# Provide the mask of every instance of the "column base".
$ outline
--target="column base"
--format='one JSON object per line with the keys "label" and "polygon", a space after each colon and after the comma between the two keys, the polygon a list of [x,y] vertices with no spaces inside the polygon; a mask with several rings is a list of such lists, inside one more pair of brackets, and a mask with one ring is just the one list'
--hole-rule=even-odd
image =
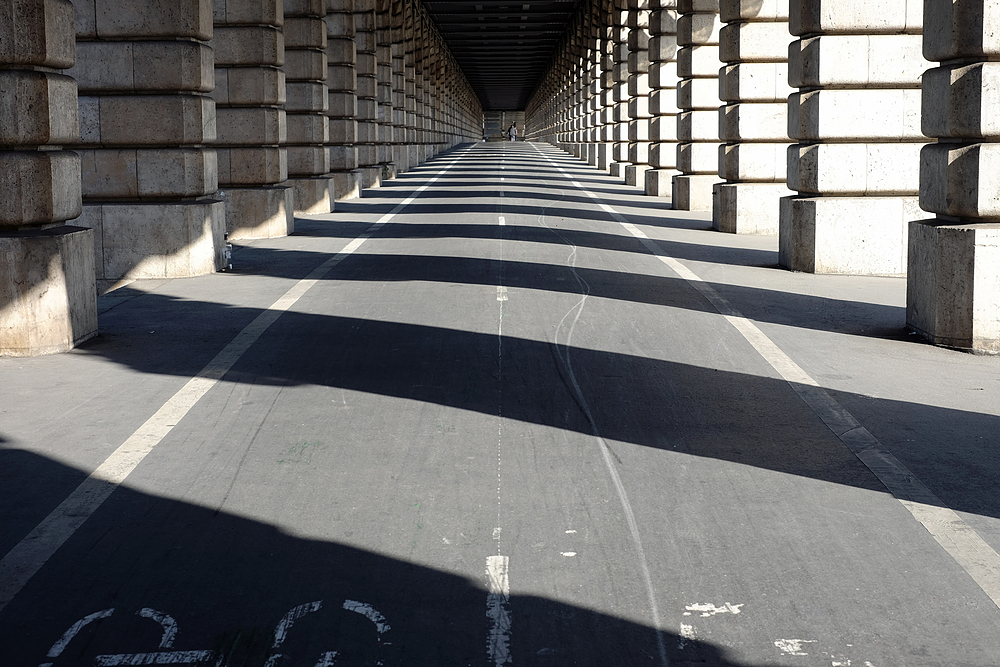
{"label": "column base", "polygon": [[609,164],[608,169],[612,177],[624,179],[625,173],[625,167],[628,166],[628,163],[614,161]]}
{"label": "column base", "polygon": [[1000,354],[1000,223],[948,224],[938,220],[922,220],[909,222],[907,272],[906,317],[907,326],[934,344],[980,353]]}
{"label": "column base", "polygon": [[262,238],[274,238],[287,236],[294,231],[294,217],[293,213],[294,197],[292,188],[285,186],[263,186],[251,188],[241,188],[226,186],[219,193],[225,203],[226,230],[231,240]]}
{"label": "column base", "polygon": [[659,197],[672,198],[672,183],[673,177],[680,175],[678,171],[671,169],[649,169],[644,173],[645,185],[644,191],[646,195]]}
{"label": "column base", "polygon": [[597,145],[597,154],[595,167],[603,171],[608,171],[610,167],[610,152],[608,144],[602,143]]}
{"label": "column base", "polygon": [[630,164],[625,166],[625,172],[624,176],[626,185],[638,187],[644,187],[645,179],[644,174],[651,168],[646,164]]}
{"label": "column base", "polygon": [[82,215],[74,222],[94,230],[95,270],[97,280],[103,284],[116,282],[125,279],[156,279],[188,277],[212,273],[222,268],[226,222],[225,203],[220,199],[204,199],[195,201],[173,202],[84,203]]}
{"label": "column base", "polygon": [[672,184],[672,205],[675,210],[700,211],[711,211],[713,203],[713,188],[720,178],[714,174],[683,174],[674,177]]}
{"label": "column base", "polygon": [[347,200],[357,198],[361,196],[361,171],[357,169],[351,171],[331,173],[331,186],[333,193],[333,197],[335,201]]}
{"label": "column base", "polygon": [[0,323],[0,356],[36,356],[67,351],[96,335],[98,328],[94,263],[94,232],[90,229],[73,226],[59,226],[43,230],[0,233],[0,256],[3,260],[3,269],[0,273]]}
{"label": "column base", "polygon": [[409,153],[407,147],[403,145],[394,145],[392,149],[393,158],[393,162],[396,166],[397,174],[405,172],[409,169]]}
{"label": "column base", "polygon": [[713,208],[713,228],[724,233],[770,235],[777,234],[779,229],[779,211],[781,198],[795,195],[784,183],[719,183],[715,186]]}
{"label": "column base", "polygon": [[376,188],[380,186],[383,172],[383,167],[380,165],[366,166],[359,169],[361,181],[360,181],[362,189]]}
{"label": "column base", "polygon": [[287,184],[294,188],[294,214],[322,214],[332,212],[334,208],[331,177],[324,175],[323,176],[299,178],[290,178]]}
{"label": "column base", "polygon": [[827,274],[900,276],[905,274],[907,250],[907,223],[927,215],[919,207],[917,197],[785,197],[780,200],[779,229],[779,265],[790,270]]}
{"label": "column base", "polygon": [[417,166],[423,162],[422,155],[422,146],[410,144],[407,148],[409,156],[408,158],[408,162],[411,168]]}

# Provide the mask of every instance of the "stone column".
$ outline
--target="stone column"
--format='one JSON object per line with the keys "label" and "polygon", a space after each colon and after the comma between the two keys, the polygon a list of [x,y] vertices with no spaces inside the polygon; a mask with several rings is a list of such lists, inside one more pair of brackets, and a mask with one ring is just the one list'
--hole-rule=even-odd
{"label": "stone column", "polygon": [[614,118],[616,104],[614,100],[615,88],[614,73],[615,67],[614,54],[617,43],[615,39],[618,30],[614,24],[614,16],[618,13],[613,0],[606,0],[602,15],[605,22],[602,27],[600,63],[601,69],[600,90],[600,135],[596,166],[603,171],[610,171],[613,160],[613,140],[616,124]]}
{"label": "stone column", "polygon": [[72,67],[76,58],[73,5],[67,0],[27,2],[0,0],[0,192],[4,193],[0,203],[0,356],[30,356],[65,351],[97,334],[96,290],[94,268],[94,234],[91,229],[61,224],[80,215],[82,209],[80,157],[61,146],[78,141],[77,82],[59,71]]}
{"label": "stone column", "polygon": [[218,197],[218,166],[216,149],[209,146],[216,141],[216,107],[209,94],[215,86],[213,49],[208,45],[213,35],[212,6],[210,0],[190,0],[167,4],[133,0],[96,3],[79,1],[76,6],[77,65],[69,72],[79,84],[80,145],[84,207],[79,223],[94,229],[97,285],[108,288],[123,279],[183,277],[211,273],[222,266],[226,222],[224,203]]}
{"label": "stone column", "polygon": [[718,0],[678,0],[678,17],[677,39],[679,47],[678,58],[678,129],[677,166],[681,174],[673,178],[672,207],[681,210],[711,210],[713,188],[718,179],[719,119],[718,110],[720,105],[718,85],[719,59],[719,32],[721,27]]}
{"label": "stone column", "polygon": [[394,127],[393,122],[393,92],[391,6],[391,0],[376,0],[376,52],[378,87],[377,91],[378,161],[383,179],[395,177],[396,169],[393,159]]}
{"label": "stone column", "polygon": [[396,166],[396,172],[406,172],[409,168],[409,152],[406,146],[406,122],[405,67],[404,16],[402,0],[392,0],[391,29],[392,96],[393,138],[393,162]]}
{"label": "stone column", "polygon": [[356,42],[358,46],[358,119],[359,123],[358,148],[358,160],[362,175],[363,188],[378,187],[381,183],[383,171],[380,162],[379,146],[380,118],[378,95],[378,64],[376,51],[377,47],[375,15],[373,9],[374,3],[369,0],[358,3],[358,10],[364,5],[366,10],[355,14],[357,30]]}
{"label": "stone column", "polygon": [[231,239],[279,237],[291,233],[294,228],[292,189],[281,184],[288,179],[287,170],[285,102],[285,74],[280,68],[284,61],[282,0],[215,0],[213,7],[214,33],[212,43],[215,61],[215,87],[211,95],[216,102],[217,125],[217,143],[220,195],[226,203],[226,229]]}
{"label": "stone column", "polygon": [[794,144],[788,152],[788,187],[799,194],[780,200],[779,263],[789,269],[809,272],[872,275],[902,275],[906,269],[907,222],[921,218],[917,197],[919,186],[919,151],[926,140],[920,130],[920,78],[928,64],[921,56],[921,4],[916,2],[868,3],[858,0],[800,0],[790,5],[790,32],[800,38],[789,47],[789,83],[798,90],[788,98],[788,129]]}
{"label": "stone column", "polygon": [[329,134],[330,183],[332,196],[335,201],[359,197],[362,184],[361,173],[358,169],[358,149],[359,133],[357,88],[359,80],[356,70],[358,59],[355,36],[355,0],[326,0],[326,14],[325,19],[327,43],[326,47],[328,100],[327,111]]}
{"label": "stone column", "polygon": [[602,89],[601,84],[602,71],[601,64],[603,43],[601,39],[600,10],[600,0],[591,0],[590,6],[587,12],[589,19],[587,33],[587,59],[588,77],[586,131],[586,140],[588,145],[587,156],[587,162],[592,166],[597,166],[599,162],[599,148],[601,141],[602,124],[601,113],[603,109],[601,98]]}
{"label": "stone column", "polygon": [[404,74],[404,103],[405,149],[408,153],[408,164],[412,167],[417,166],[421,161],[416,143],[416,126],[415,122],[416,106],[416,75],[414,62],[416,45],[415,38],[415,0],[404,0],[403,44]]}
{"label": "stone column", "polygon": [[325,0],[284,0],[285,18],[284,30],[285,46],[287,148],[290,185],[294,187],[295,211],[301,213],[326,213],[334,209],[331,189],[329,140],[327,70],[327,29],[324,20],[326,13]]}
{"label": "stone column", "polygon": [[625,169],[625,184],[633,186],[645,187],[645,173],[649,168],[650,126],[649,93],[650,95],[649,74],[650,61],[648,52],[649,34],[649,0],[629,0],[628,71],[628,91],[629,95],[628,110],[629,121],[628,137],[629,141],[628,156],[628,164]]}
{"label": "stone column", "polygon": [[907,275],[907,326],[935,344],[986,353],[1000,353],[1000,153],[1000,29],[1000,4],[984,0],[954,3],[950,0],[928,0],[924,6],[923,54],[940,65],[923,74],[922,125],[925,134],[939,139],[921,149],[919,206],[936,217],[910,223]]}
{"label": "stone column", "polygon": [[677,0],[651,0],[649,26],[650,35],[648,53],[650,62],[649,71],[649,110],[652,117],[650,124],[649,170],[645,174],[645,193],[651,196],[670,197],[672,193],[672,178],[680,173],[676,170],[677,144],[677,92],[678,78],[676,57],[677,53]]}
{"label": "stone column", "polygon": [[788,31],[788,0],[771,0],[763,5],[759,0],[720,0],[721,18],[725,24],[720,33],[720,56],[725,65],[720,69],[719,92],[724,105],[719,111],[719,134],[724,144],[719,149],[718,175],[727,182],[715,185],[712,226],[717,230],[730,233],[777,234],[780,198],[794,194],[786,187],[786,155],[789,143],[787,132],[787,99],[792,90],[788,85],[787,53],[791,37]]}
{"label": "stone column", "polygon": [[617,9],[614,16],[615,20],[613,60],[614,61],[613,78],[614,84],[612,97],[614,102],[613,113],[612,146],[612,160],[608,168],[612,176],[625,180],[625,168],[628,163],[628,103],[629,99],[628,86],[628,10],[625,0],[617,0]]}

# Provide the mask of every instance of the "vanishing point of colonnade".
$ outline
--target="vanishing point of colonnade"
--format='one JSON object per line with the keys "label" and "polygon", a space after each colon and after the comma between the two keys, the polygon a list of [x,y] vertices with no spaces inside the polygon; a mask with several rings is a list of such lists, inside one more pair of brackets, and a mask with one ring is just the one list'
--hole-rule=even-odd
{"label": "vanishing point of colonnade", "polygon": [[[226,239],[283,236],[293,230],[293,212],[320,213],[447,148],[481,139],[484,111],[419,0],[32,0],[0,0],[0,354],[31,355],[65,350],[97,334],[96,292],[129,279],[185,277],[221,269]],[[715,228],[725,232],[778,234],[780,265],[804,272],[907,276],[907,325],[933,342],[975,351],[1000,352],[1000,4],[976,0],[584,0],[525,112],[525,138],[554,144],[684,210],[712,210]]]}

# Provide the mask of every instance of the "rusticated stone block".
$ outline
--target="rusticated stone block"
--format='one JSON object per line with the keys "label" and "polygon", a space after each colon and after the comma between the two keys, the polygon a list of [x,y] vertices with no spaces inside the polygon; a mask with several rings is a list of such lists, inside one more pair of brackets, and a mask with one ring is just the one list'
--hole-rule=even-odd
{"label": "rusticated stone block", "polygon": [[157,198],[180,197],[201,197],[216,192],[218,180],[218,169],[215,151],[201,148],[173,149],[128,149],[101,149],[80,151],[83,167],[83,188],[88,200]]}
{"label": "rusticated stone block", "polygon": [[75,62],[74,9],[70,0],[43,0],[36,2],[24,2],[20,0],[1,0],[0,5],[0,34],[6,37],[0,43],[0,62],[16,66],[38,66],[56,69],[67,69]]}
{"label": "rusticated stone block", "polygon": [[720,232],[739,234],[777,234],[779,229],[779,211],[781,198],[795,194],[782,183],[719,183],[715,185],[713,208],[713,227]]}
{"label": "rusticated stone block", "polygon": [[287,144],[321,144],[329,142],[329,121],[326,116],[315,114],[295,114],[286,116]]}
{"label": "rusticated stone block", "polygon": [[250,2],[243,0],[213,0],[213,20],[216,25],[272,25],[279,26],[283,23],[284,13],[282,0],[257,0]]}
{"label": "rusticated stone block", "polygon": [[889,139],[896,141],[917,141],[925,137],[920,130],[920,90],[906,89],[866,89],[862,90],[822,90],[793,94],[788,100],[788,133],[791,138],[807,141],[841,139],[882,141]]}
{"label": "rusticated stone block", "polygon": [[186,38],[207,41],[211,39],[213,32],[213,13],[211,0],[174,0],[167,2],[124,3],[119,0],[94,0],[90,2],[80,2],[75,5],[76,15],[76,33],[78,38],[127,39],[172,38]]}
{"label": "rusticated stone block", "polygon": [[325,49],[327,45],[327,31],[325,21],[315,18],[288,18],[287,13],[283,29],[285,45],[286,49]]}
{"label": "rusticated stone block", "polygon": [[795,41],[789,45],[789,83],[795,87],[811,87],[826,86],[919,87],[924,71],[933,65],[921,56],[921,35],[824,35]]}
{"label": "rusticated stone block", "polygon": [[268,105],[278,106],[285,104],[285,72],[273,67],[248,67],[246,68],[219,68],[215,70],[216,85],[211,94],[217,105],[247,106]]}
{"label": "rusticated stone block", "polygon": [[939,143],[925,145],[920,153],[920,204],[922,209],[943,215],[992,221],[1000,219],[1000,180],[996,177],[1000,172],[1000,143],[953,144]]}
{"label": "rusticated stone block", "polygon": [[211,273],[222,267],[223,242],[225,230],[225,205],[221,200],[204,199],[185,202],[142,202],[87,204],[78,222],[95,230],[95,246],[99,251],[95,267],[98,281],[115,281],[123,279],[164,278],[186,277]]}
{"label": "rusticated stone block", "polygon": [[802,0],[790,3],[789,26],[791,34],[798,36],[814,33],[859,33],[863,34],[921,32],[923,16],[923,0]]}
{"label": "rusticated stone block", "polygon": [[81,165],[79,155],[70,151],[0,151],[0,191],[3,195],[0,199],[0,230],[65,221],[77,217],[81,211]]}
{"label": "rusticated stone block", "polygon": [[276,184],[288,179],[287,151],[285,147],[269,146],[260,147],[238,147],[217,149],[220,187],[226,188],[236,185],[246,186]]}
{"label": "rusticated stone block", "polygon": [[997,103],[997,93],[1000,89],[1000,62],[981,62],[976,64],[938,67],[924,72],[921,123],[923,133],[930,137],[966,139],[976,141],[983,139],[1000,140],[1000,107]]}
{"label": "rusticated stone block", "polygon": [[213,50],[208,45],[191,41],[144,41],[140,42],[80,42],[77,47],[79,56],[77,65],[66,72],[77,80],[80,91],[85,93],[102,92],[173,91],[209,92],[214,85],[214,65]]}
{"label": "rusticated stone block", "polygon": [[6,304],[0,311],[0,356],[33,356],[66,351],[96,335],[98,323],[96,300],[93,231],[72,225],[45,229],[0,234],[0,303]]}
{"label": "rusticated stone block", "polygon": [[264,145],[284,143],[287,139],[286,115],[284,110],[271,107],[259,107],[231,108],[217,108],[217,129],[218,141],[223,145],[258,144]]}
{"label": "rusticated stone block", "polygon": [[322,81],[327,78],[328,62],[324,51],[291,49],[286,52],[284,70],[286,74],[286,81]]}
{"label": "rusticated stone block", "polygon": [[788,152],[788,183],[791,188],[805,193],[843,195],[847,194],[890,195],[900,194],[913,195],[918,194],[920,154],[923,143],[895,143],[889,144],[844,143],[832,144],[793,145]]}
{"label": "rusticated stone block", "polygon": [[158,145],[197,144],[210,142],[216,140],[215,103],[211,98],[202,95],[155,95],[80,97],[80,141],[84,144],[101,144],[110,146],[131,145]]}
{"label": "rusticated stone block", "polygon": [[979,352],[1000,353],[1000,223],[946,224],[936,219],[910,222],[907,280],[906,315],[907,325],[935,344]]}
{"label": "rusticated stone block", "polygon": [[226,217],[226,230],[231,240],[262,238],[273,238],[286,236],[294,232],[294,193],[292,187],[282,186],[268,186],[249,188],[229,187],[219,193],[225,203]]}
{"label": "rusticated stone block", "polygon": [[212,44],[215,50],[215,66],[237,66],[244,65],[259,66],[268,65],[278,67],[285,63],[285,39],[283,33],[276,26],[258,26],[217,27]]}
{"label": "rusticated stone block", "polygon": [[80,131],[77,118],[77,87],[73,79],[64,75],[40,71],[14,70],[0,70],[0,146],[26,146],[75,143]]}

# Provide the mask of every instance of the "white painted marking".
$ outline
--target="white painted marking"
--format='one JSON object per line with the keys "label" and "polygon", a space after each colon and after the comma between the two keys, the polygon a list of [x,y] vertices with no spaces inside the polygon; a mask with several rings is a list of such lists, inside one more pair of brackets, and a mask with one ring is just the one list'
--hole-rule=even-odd
{"label": "white painted marking", "polygon": [[661,247],[595,195],[574,181],[573,183],[587,194],[667,266],[702,294],[781,376],[799,396],[837,436],[878,478],[889,491],[972,578],[993,602],[1000,608],[1000,555],[970,526],[927,487],[880,442],[809,375],[790,358],[753,323],[730,305],[728,301],[687,267],[665,253]]}
{"label": "white painted marking", "polygon": [[577,555],[577,552],[574,552],[571,551],[567,552],[561,552],[561,555],[567,557],[573,557]]}
{"label": "white painted marking", "polygon": [[497,286],[496,291],[497,297],[497,301],[508,301],[507,286]]}
{"label": "white painted marking", "polygon": [[741,608],[745,603],[734,605],[727,602],[721,607],[717,607],[713,604],[709,603],[697,603],[685,606],[684,616],[688,616],[694,613],[698,613],[702,617],[708,617],[716,615],[729,613],[735,615],[741,613]]}
{"label": "white painted marking", "polygon": [[499,226],[505,226],[506,223],[505,216],[499,216]]}
{"label": "white painted marking", "polygon": [[336,663],[336,657],[339,653],[335,651],[327,652],[322,654],[317,662],[314,667],[333,667]]}
{"label": "white painted marking", "polygon": [[219,381],[257,339],[327,273],[355,251],[385,224],[443,175],[465,154],[467,150],[445,165],[443,170],[384,215],[365,232],[298,282],[247,326],[194,377],[179,390],[83,481],[66,499],[0,560],[0,612],[44,564],[98,508],[141,462],[170,432],[205,394]]}
{"label": "white painted marking", "polygon": [[572,530],[566,530],[565,533],[568,534],[576,534],[577,532],[578,531],[574,530],[570,529]]}
{"label": "white painted marking", "polygon": [[510,663],[511,659],[509,646],[511,625],[509,606],[509,564],[508,557],[499,555],[487,557],[486,573],[488,585],[487,604],[487,617],[490,621],[490,632],[487,648],[490,663],[496,667]]}
{"label": "white painted marking", "polygon": [[693,625],[681,623],[680,628],[678,645],[678,649],[684,649],[688,642],[695,640],[696,636],[696,632]]}
{"label": "white painted marking", "polygon": [[499,540],[501,535],[501,528],[499,527],[495,527],[492,535],[494,540]]}
{"label": "white painted marking", "polygon": [[55,658],[59,657],[69,643],[80,631],[84,627],[90,623],[97,620],[109,617],[113,614],[115,608],[109,608],[88,615],[73,624],[52,646],[47,654],[48,658]]}
{"label": "white painted marking", "polygon": [[788,639],[780,639],[773,642],[776,647],[786,655],[803,656],[809,655],[802,650],[802,644],[814,643],[818,640]]}
{"label": "white painted marking", "polygon": [[160,624],[163,628],[163,634],[158,648],[164,649],[171,648],[174,640],[178,631],[178,627],[175,619],[167,614],[159,612],[150,608],[144,608],[137,612],[139,616],[153,620]]}
{"label": "white painted marking", "polygon": [[134,666],[143,665],[195,665],[203,663],[212,657],[213,652],[208,650],[162,652],[110,655],[96,655],[94,664],[98,667]]}
{"label": "white painted marking", "polygon": [[369,619],[375,626],[380,637],[391,629],[384,616],[369,604],[350,600],[346,600],[343,604],[343,609],[357,613],[362,615]]}
{"label": "white painted marking", "polygon": [[279,648],[286,638],[288,631],[295,621],[305,615],[319,610],[322,606],[322,601],[315,601],[294,607],[285,614],[279,622],[274,631],[274,640],[272,648]]}

